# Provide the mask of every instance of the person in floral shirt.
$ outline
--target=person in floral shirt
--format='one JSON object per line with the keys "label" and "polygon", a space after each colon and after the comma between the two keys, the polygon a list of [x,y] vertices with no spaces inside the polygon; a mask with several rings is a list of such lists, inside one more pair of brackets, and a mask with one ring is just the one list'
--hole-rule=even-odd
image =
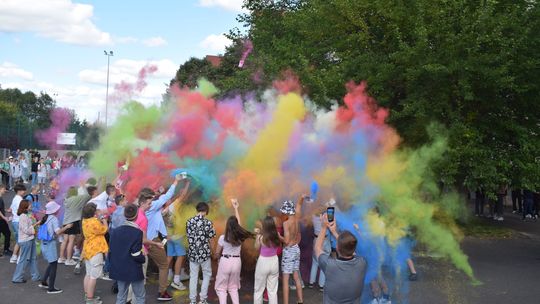
{"label": "person in floral shirt", "polygon": [[186,229],[189,247],[188,250],[188,256],[190,263],[190,303],[197,303],[197,287],[199,270],[202,266],[203,276],[203,281],[201,285],[200,300],[199,304],[207,304],[207,300],[208,287],[210,282],[210,278],[212,274],[211,263],[211,257],[210,240],[216,236],[216,233],[212,222],[206,218],[209,212],[209,205],[203,201],[197,204],[196,209],[198,213],[196,216],[189,219],[186,225]]}
{"label": "person in floral shirt", "polygon": [[89,203],[84,206],[82,213],[82,227],[84,238],[84,244],[81,258],[85,260],[86,274],[84,281],[84,286],[86,302],[88,304],[100,304],[103,302],[98,298],[94,297],[94,293],[97,279],[102,276],[103,272],[104,258],[104,254],[108,252],[109,248],[105,239],[105,234],[107,233],[108,227],[107,219],[103,217],[99,220],[96,216],[97,205],[93,203]]}

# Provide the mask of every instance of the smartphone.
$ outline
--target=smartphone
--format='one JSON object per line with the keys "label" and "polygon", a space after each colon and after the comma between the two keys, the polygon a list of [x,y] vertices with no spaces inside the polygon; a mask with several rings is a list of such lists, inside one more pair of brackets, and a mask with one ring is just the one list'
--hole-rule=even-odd
{"label": "smartphone", "polygon": [[327,210],[327,216],[328,222],[332,222],[334,221],[335,207],[328,207]]}

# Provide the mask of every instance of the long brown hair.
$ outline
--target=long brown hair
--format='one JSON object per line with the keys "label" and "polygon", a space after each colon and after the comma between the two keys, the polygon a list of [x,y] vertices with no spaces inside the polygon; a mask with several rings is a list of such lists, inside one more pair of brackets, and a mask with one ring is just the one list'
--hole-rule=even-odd
{"label": "long brown hair", "polygon": [[278,235],[276,226],[274,221],[272,217],[268,216],[267,216],[263,219],[262,224],[262,230],[263,240],[262,240],[264,245],[270,247],[277,247],[281,245],[281,242]]}
{"label": "long brown hair", "polygon": [[224,240],[234,246],[241,246],[242,242],[249,238],[254,238],[254,234],[240,226],[236,217],[234,216],[230,216],[227,221]]}
{"label": "long brown hair", "polygon": [[17,212],[18,217],[19,216],[23,213],[28,213],[28,211],[30,204],[28,200],[24,199],[20,202]]}

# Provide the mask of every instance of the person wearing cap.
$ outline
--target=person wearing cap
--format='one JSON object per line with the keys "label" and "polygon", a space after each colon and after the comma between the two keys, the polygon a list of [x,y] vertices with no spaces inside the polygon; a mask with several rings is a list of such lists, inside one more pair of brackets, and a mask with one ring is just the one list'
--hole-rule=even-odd
{"label": "person wearing cap", "polygon": [[111,262],[110,269],[110,277],[118,282],[118,291],[116,304],[125,304],[127,299],[129,287],[131,285],[134,295],[134,303],[139,304],[145,303],[145,292],[143,268],[146,258],[142,247],[143,237],[143,233],[135,222],[138,215],[138,207],[133,204],[129,204],[122,208],[124,211],[125,222],[118,227],[111,230],[110,235],[110,248],[109,257]]}
{"label": "person wearing cap", "polygon": [[[297,303],[303,303],[303,295],[302,284],[299,272],[300,262],[300,246],[299,248],[300,237],[299,218],[301,218],[301,211],[302,205],[307,196],[308,195],[302,195],[296,207],[296,209],[293,201],[284,201],[280,210],[283,221],[284,233],[283,237],[280,234],[280,239],[284,244],[282,260],[283,286],[288,286],[289,278],[292,273],[295,282],[297,294]],[[283,288],[283,304],[289,304],[289,288]]]}
{"label": "person wearing cap", "polygon": [[45,216],[40,220],[40,225],[46,225],[47,235],[52,238],[49,240],[41,240],[42,243],[41,248],[43,258],[47,261],[48,265],[39,287],[46,288],[48,294],[55,294],[60,293],[63,291],[55,287],[55,282],[58,262],[57,239],[60,235],[73,226],[72,222],[61,229],[57,215],[61,207],[54,200],[54,195],[49,196],[50,201],[46,204],[45,211]]}

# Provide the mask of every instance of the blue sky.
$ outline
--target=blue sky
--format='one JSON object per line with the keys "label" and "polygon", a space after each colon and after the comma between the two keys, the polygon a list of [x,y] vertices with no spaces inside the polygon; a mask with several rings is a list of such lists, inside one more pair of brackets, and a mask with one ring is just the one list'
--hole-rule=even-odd
{"label": "blue sky", "polygon": [[[191,57],[202,57],[208,54],[221,54],[228,41],[221,34],[238,25],[236,17],[241,11],[242,0],[132,0],[128,1],[36,0],[0,0],[0,81],[2,88],[16,87],[24,91],[46,92],[55,97],[59,106],[75,109],[79,116],[92,122],[96,120],[99,112],[103,120],[105,104],[107,58],[102,51],[112,50],[109,93],[113,93],[115,84],[121,81],[135,82],[138,71],[146,64],[157,65],[158,71],[147,78],[148,86],[133,98],[147,104],[159,102],[167,82],[172,78],[179,65]],[[114,119],[115,111],[111,110],[109,120]]]}

